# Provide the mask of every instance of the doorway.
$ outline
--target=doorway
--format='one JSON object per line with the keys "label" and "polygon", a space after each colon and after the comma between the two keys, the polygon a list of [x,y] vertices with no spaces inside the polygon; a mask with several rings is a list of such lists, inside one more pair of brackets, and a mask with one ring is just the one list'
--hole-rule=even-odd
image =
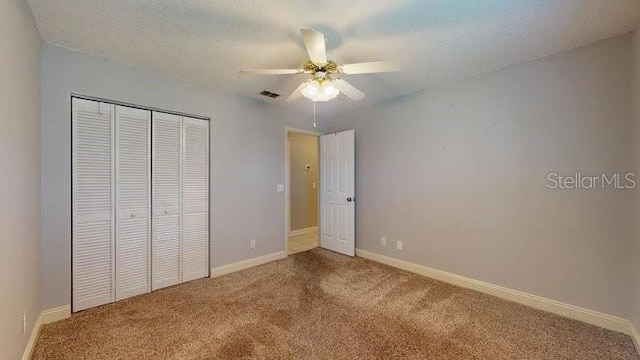
{"label": "doorway", "polygon": [[294,129],[286,129],[286,136],[286,250],[289,255],[310,250],[319,246],[319,233],[318,229],[319,217],[319,134],[312,132]]}

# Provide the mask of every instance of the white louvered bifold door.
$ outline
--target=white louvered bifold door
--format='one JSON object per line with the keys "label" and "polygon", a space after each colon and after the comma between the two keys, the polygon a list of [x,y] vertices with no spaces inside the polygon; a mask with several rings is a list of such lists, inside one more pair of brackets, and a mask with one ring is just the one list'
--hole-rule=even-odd
{"label": "white louvered bifold door", "polygon": [[152,289],[154,290],[177,284],[181,282],[181,206],[181,147],[182,129],[180,116],[157,112],[153,112],[152,179],[152,202],[153,206],[152,219]]}
{"label": "white louvered bifold door", "polygon": [[183,117],[183,166],[182,170],[183,176],[183,255],[182,280],[187,281],[208,276],[208,272],[209,214],[209,121]]}
{"label": "white louvered bifold door", "polygon": [[73,311],[78,311],[113,301],[113,292],[114,260],[112,256],[113,244],[113,195],[112,191],[113,173],[112,163],[113,125],[112,117],[114,113],[113,105],[81,99],[72,98],[72,191],[73,195],[72,208],[72,298]]}
{"label": "white louvered bifold door", "polygon": [[116,273],[115,300],[119,300],[151,291],[150,290],[150,139],[150,130],[151,126],[150,111],[116,105],[116,135],[115,140],[116,148],[116,236],[115,243]]}

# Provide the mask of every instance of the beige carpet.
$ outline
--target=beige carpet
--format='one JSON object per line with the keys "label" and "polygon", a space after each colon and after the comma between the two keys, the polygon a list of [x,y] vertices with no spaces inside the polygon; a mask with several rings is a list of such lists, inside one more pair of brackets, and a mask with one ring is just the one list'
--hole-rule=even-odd
{"label": "beige carpet", "polygon": [[250,358],[273,359],[615,359],[638,359],[630,338],[624,335],[432,280],[359,258],[351,258],[319,249],[291,256],[287,259],[215,279],[200,280],[75,314],[71,319],[44,326],[34,354],[34,359],[227,359]]}

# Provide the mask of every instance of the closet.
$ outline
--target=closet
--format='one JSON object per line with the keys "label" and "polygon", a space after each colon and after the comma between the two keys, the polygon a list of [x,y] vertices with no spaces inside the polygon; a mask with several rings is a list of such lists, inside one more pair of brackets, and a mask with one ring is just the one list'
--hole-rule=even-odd
{"label": "closet", "polygon": [[72,102],[72,304],[74,312],[149,292],[157,289],[208,276],[209,268],[209,122],[205,120],[162,112],[73,97]]}

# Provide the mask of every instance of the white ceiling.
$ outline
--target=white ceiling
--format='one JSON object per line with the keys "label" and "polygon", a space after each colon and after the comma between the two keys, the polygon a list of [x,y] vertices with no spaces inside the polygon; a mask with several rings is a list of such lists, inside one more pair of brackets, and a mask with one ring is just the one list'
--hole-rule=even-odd
{"label": "white ceiling", "polygon": [[[403,67],[403,72],[374,75],[353,75],[344,77],[368,95],[363,101],[353,102],[345,98],[317,105],[320,112],[338,112],[505,67],[632,31],[640,15],[640,0],[291,0],[247,0],[242,1],[176,0],[28,0],[43,40],[122,63],[167,74],[218,88],[225,92],[258,98],[308,111],[312,103],[305,99],[288,105],[284,101],[306,75],[244,78],[237,74],[242,68],[282,68],[299,67],[308,59],[298,29],[309,26],[326,34],[330,58],[340,63],[386,60],[397,60]],[[257,94],[264,89],[283,94],[278,100],[270,100]]]}

